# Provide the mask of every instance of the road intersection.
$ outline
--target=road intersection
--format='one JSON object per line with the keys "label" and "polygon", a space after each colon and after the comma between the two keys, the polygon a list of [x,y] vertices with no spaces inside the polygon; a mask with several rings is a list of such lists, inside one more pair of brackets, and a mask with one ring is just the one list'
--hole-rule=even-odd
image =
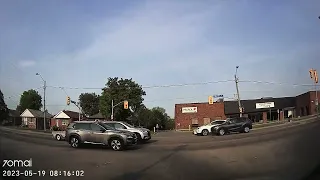
{"label": "road intersection", "polygon": [[[320,142],[315,138],[320,136],[320,123],[316,121],[309,121],[305,123],[287,123],[286,125],[256,130],[246,134],[234,134],[221,137],[217,136],[195,136],[190,133],[168,132],[159,133],[153,137],[151,142],[120,152],[115,152],[105,147],[97,146],[86,146],[80,149],[72,149],[66,142],[53,140],[51,134],[29,133],[17,133],[0,128],[1,138],[1,157],[8,159],[33,159],[32,171],[45,170],[48,174],[44,177],[33,176],[32,179],[106,179],[119,180],[126,179],[130,180],[168,179],[181,179],[185,180],[194,179],[282,179],[298,179],[306,174],[310,174],[320,160]],[[84,177],[64,177],[63,175],[55,177],[49,177],[49,170],[83,170],[85,173]],[[26,179],[20,176],[20,179]]]}

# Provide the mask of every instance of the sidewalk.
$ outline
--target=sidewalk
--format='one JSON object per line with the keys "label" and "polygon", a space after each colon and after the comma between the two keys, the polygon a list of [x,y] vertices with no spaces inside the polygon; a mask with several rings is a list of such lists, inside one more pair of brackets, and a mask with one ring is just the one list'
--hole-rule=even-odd
{"label": "sidewalk", "polygon": [[[279,121],[277,120],[265,123],[254,123],[253,126],[254,129],[266,128],[269,127],[285,125],[285,124],[289,123],[288,120],[289,119],[283,119],[285,120],[281,120]],[[292,122],[296,122],[312,120],[317,118],[317,115],[309,115],[311,116],[306,116],[298,118],[294,118],[293,117]],[[176,130],[176,132],[191,132],[195,129],[188,130],[190,129],[178,129],[180,130]]]}
{"label": "sidewalk", "polygon": [[17,127],[12,127],[0,126],[1,131],[2,130],[11,132],[21,134],[35,134],[39,135],[52,136],[52,132],[48,130],[48,132],[44,132],[43,130],[43,132],[39,131],[24,129],[16,128]]}

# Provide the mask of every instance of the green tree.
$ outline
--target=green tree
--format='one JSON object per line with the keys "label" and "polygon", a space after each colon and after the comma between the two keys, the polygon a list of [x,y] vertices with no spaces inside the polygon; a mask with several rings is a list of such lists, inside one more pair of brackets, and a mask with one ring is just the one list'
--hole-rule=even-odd
{"label": "green tree", "polygon": [[79,97],[80,107],[81,107],[83,112],[87,115],[91,116],[95,114],[99,113],[99,95],[98,95],[94,93],[81,93]]}
{"label": "green tree", "polygon": [[22,112],[26,109],[31,109],[40,110],[42,106],[42,98],[36,90],[31,89],[27,91],[24,91],[20,98],[20,102],[17,108],[20,112]]}
{"label": "green tree", "polygon": [[[117,76],[113,78],[108,78],[106,85],[106,87],[102,89],[103,91],[100,97],[100,105],[99,103],[100,112],[106,117],[110,118],[112,109],[111,104],[113,99],[114,106],[118,104],[114,109],[114,120],[127,120],[127,118],[132,116],[133,112],[137,111],[141,108],[143,100],[143,96],[146,95],[141,86],[131,79],[122,79],[124,78],[119,79]],[[123,109],[123,100],[128,100],[129,104],[129,109]]]}
{"label": "green tree", "polygon": [[1,122],[6,119],[8,118],[9,111],[6,104],[4,100],[4,96],[1,90],[0,91],[0,122]]}
{"label": "green tree", "polygon": [[160,107],[155,107],[151,109],[153,116],[153,122],[155,123],[154,125],[158,124],[158,125],[162,127],[162,129],[167,129],[167,123],[170,119],[170,118],[167,114],[164,108]]}
{"label": "green tree", "polygon": [[158,107],[151,108],[153,109],[143,108],[143,109],[139,111],[137,119],[138,119],[140,124],[149,129],[154,129],[152,128],[156,126],[157,123],[163,129],[173,129],[174,127],[174,120],[171,119],[167,114],[164,108]]}

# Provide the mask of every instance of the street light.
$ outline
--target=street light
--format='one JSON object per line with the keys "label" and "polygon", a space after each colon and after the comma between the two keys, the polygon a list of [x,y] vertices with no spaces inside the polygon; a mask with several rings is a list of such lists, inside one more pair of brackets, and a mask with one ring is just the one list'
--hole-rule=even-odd
{"label": "street light", "polygon": [[44,120],[43,118],[44,124],[44,130],[46,130],[46,103],[45,105],[46,101],[45,103],[46,95],[46,82],[42,76],[40,75],[42,74],[36,73],[37,76],[41,76],[39,77],[43,80],[44,86],[43,85],[44,92],[44,96],[43,100],[44,110],[43,109],[44,113]]}

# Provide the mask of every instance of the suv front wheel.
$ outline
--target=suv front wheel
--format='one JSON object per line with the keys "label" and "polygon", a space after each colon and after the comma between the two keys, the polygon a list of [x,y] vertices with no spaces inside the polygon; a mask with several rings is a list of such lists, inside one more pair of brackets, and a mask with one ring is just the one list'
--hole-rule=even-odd
{"label": "suv front wheel", "polygon": [[76,148],[78,148],[80,144],[80,139],[78,137],[74,136],[73,135],[70,139],[70,143],[71,147]]}
{"label": "suv front wheel", "polygon": [[116,151],[120,151],[124,149],[123,148],[124,144],[122,140],[118,138],[112,138],[111,140],[110,138],[109,145],[112,149]]}
{"label": "suv front wheel", "polygon": [[222,127],[220,130],[219,128],[218,134],[221,136],[225,135],[226,132],[225,131]]}
{"label": "suv front wheel", "polygon": [[248,133],[250,130],[251,129],[247,126],[245,126],[243,130],[244,133]]}

